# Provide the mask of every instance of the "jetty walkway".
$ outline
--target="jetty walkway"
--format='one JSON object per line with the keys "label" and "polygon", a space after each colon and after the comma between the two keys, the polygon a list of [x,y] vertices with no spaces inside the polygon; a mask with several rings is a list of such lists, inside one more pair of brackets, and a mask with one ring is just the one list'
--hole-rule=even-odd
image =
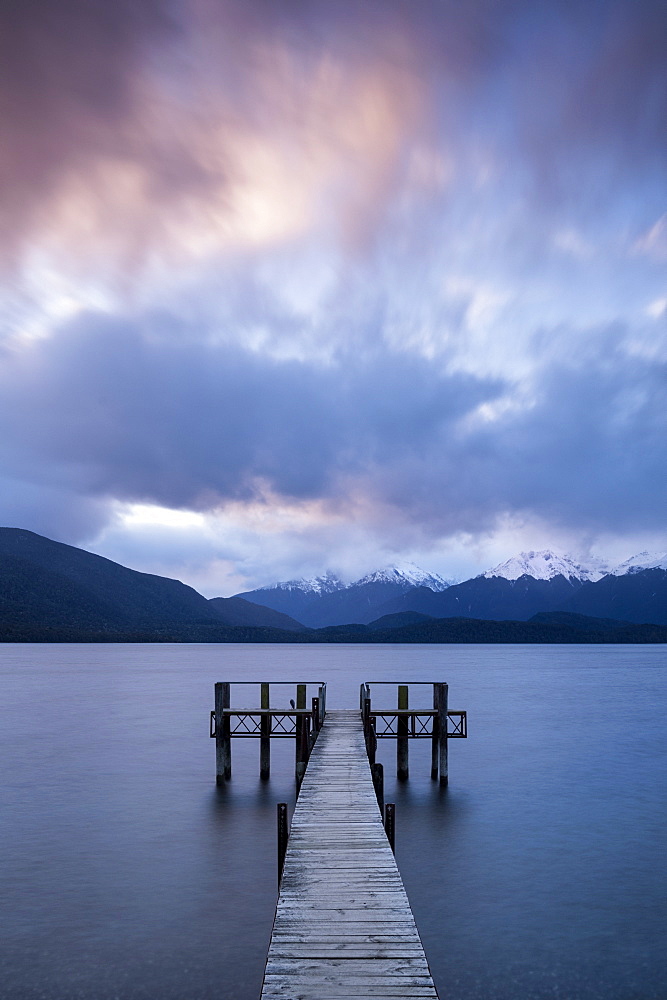
{"label": "jetty walkway", "polygon": [[369,765],[362,719],[358,711],[328,711],[312,748],[292,820],[261,996],[262,1000],[363,1000],[368,998],[437,1000],[437,995],[415,922],[382,822]]}

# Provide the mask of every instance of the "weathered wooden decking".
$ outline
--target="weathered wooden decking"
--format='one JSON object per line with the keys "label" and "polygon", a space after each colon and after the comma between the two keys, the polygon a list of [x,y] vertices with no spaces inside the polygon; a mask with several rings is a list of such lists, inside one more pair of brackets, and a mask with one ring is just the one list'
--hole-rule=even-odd
{"label": "weathered wooden decking", "polygon": [[367,998],[426,998],[437,1000],[437,995],[398,869],[384,832],[372,782],[359,712],[351,711],[329,711],[310,758],[293,817],[262,992],[262,1000],[361,1000]]}

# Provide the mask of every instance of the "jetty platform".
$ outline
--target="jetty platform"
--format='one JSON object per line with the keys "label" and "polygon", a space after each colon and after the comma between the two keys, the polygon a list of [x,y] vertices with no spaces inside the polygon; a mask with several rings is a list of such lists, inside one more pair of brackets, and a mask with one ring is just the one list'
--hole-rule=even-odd
{"label": "jetty platform", "polygon": [[262,1000],[363,1000],[368,998],[437,1000],[437,994],[409,903],[382,821],[368,757],[364,723],[359,711],[327,711],[309,756],[291,824],[261,995]]}

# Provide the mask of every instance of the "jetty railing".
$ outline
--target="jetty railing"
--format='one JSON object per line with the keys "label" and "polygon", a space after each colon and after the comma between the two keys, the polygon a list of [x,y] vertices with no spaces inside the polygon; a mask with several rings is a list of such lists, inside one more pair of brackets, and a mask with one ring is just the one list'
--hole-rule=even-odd
{"label": "jetty railing", "polygon": [[[408,740],[413,739],[430,739],[432,745],[431,778],[446,786],[448,782],[448,739],[467,738],[467,712],[448,709],[448,684],[443,682],[411,682],[414,687],[433,687],[433,709],[409,708],[409,685],[392,682],[376,681],[360,683],[360,705],[367,751],[379,800],[380,796],[378,789],[382,782],[381,765],[376,765],[377,739],[395,739],[397,743],[397,777],[402,780],[409,778],[409,761]],[[372,707],[371,685],[385,687],[389,686],[397,688],[397,708],[380,708]]]}
{"label": "jetty railing", "polygon": [[[216,783],[222,784],[231,778],[232,768],[231,740],[242,738],[258,738],[260,742],[260,779],[270,778],[270,740],[278,738],[289,738],[295,740],[295,773],[298,785],[302,781],[313,744],[322,726],[326,713],[326,682],[271,682],[229,681],[215,683],[215,708],[211,711],[209,735],[216,740]],[[260,687],[260,708],[231,708],[231,686]],[[290,709],[271,707],[271,687],[293,688],[295,697],[290,699]],[[307,707],[308,686],[317,688],[318,693]]]}

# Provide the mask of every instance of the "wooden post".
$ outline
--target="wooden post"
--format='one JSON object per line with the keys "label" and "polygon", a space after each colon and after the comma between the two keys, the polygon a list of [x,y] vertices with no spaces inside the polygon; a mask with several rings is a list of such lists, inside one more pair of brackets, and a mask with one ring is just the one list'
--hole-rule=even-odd
{"label": "wooden post", "polygon": [[216,743],[216,783],[220,784],[231,778],[231,740],[230,731],[231,727],[229,716],[224,715],[224,709],[230,709],[230,684],[226,682],[216,682],[215,687],[215,721]]}
{"label": "wooden post", "polygon": [[319,727],[320,729],[323,724],[326,712],[326,685],[322,684],[319,688],[318,692],[319,702],[319,710],[320,716]]}
{"label": "wooden post", "polygon": [[296,773],[297,787],[299,790],[304,776],[309,756],[310,746],[310,717],[309,713],[305,712],[297,718],[297,731],[299,735],[298,752],[298,759],[296,765]]}
{"label": "wooden post", "polygon": [[383,765],[380,763],[373,763],[371,766],[371,771],[374,788],[380,812],[383,817],[384,815],[384,793],[383,770]]}
{"label": "wooden post", "polygon": [[436,707],[438,714],[439,772],[440,785],[447,785],[448,781],[448,744],[447,737],[448,715],[448,687],[447,683],[439,683],[434,685],[434,691],[436,699]]}
{"label": "wooden post", "polygon": [[288,814],[287,803],[277,803],[277,827],[278,849],[278,887],[280,888],[288,840]]}
{"label": "wooden post", "polygon": [[266,710],[267,714],[261,716],[260,727],[261,734],[260,739],[260,779],[267,780],[270,776],[270,747],[271,717],[268,713],[270,706],[270,687],[269,683],[263,682],[261,685],[261,702],[260,706],[262,710]]}
{"label": "wooden post", "polygon": [[395,803],[386,803],[384,809],[384,826],[388,841],[393,852],[395,853]]}
{"label": "wooden post", "polygon": [[[408,742],[409,722],[408,718],[399,716],[397,720],[397,776],[399,780],[405,780],[409,777],[408,752]],[[409,706],[407,685],[398,685],[398,710],[407,710]]]}
{"label": "wooden post", "polygon": [[[296,738],[295,743],[295,772],[297,783],[298,788],[305,772],[305,764],[303,760],[302,737],[302,717],[297,715],[295,723]],[[299,683],[296,687],[296,711],[305,710],[306,706],[306,700],[307,686]]]}
{"label": "wooden post", "polygon": [[362,720],[365,742],[369,763],[373,764],[375,761],[375,741],[371,723],[371,701],[370,686],[362,683],[360,693],[360,700]]}
{"label": "wooden post", "polygon": [[376,717],[370,715],[367,720],[366,731],[366,741],[368,758],[371,765],[375,764],[376,751],[377,747],[376,726]]}
{"label": "wooden post", "polygon": [[313,740],[319,731],[320,725],[320,718],[319,697],[312,697],[312,724],[311,728]]}
{"label": "wooden post", "polygon": [[[439,737],[438,733],[439,725],[439,719],[436,714],[433,718],[433,730],[431,753],[431,780],[438,780],[439,756]],[[433,709],[437,711],[437,684],[433,683]]]}

